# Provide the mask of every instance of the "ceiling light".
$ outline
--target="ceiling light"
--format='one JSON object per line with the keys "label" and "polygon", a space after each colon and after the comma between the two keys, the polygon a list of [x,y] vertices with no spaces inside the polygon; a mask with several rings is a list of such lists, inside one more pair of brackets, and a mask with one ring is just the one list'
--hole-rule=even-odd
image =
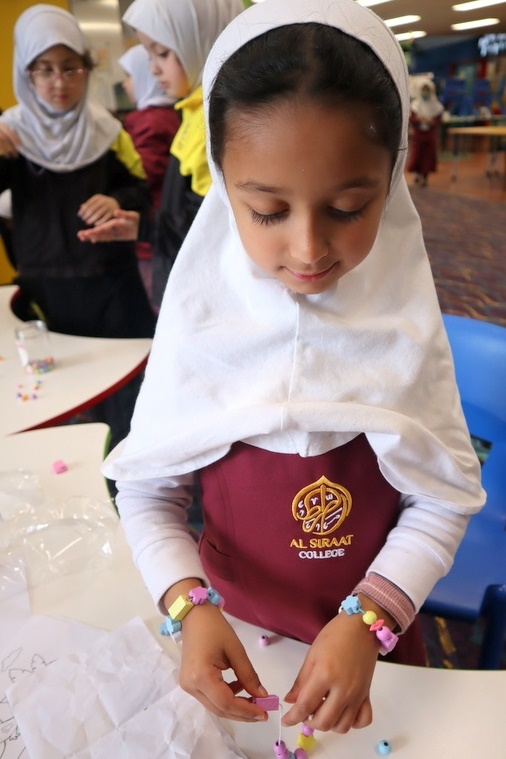
{"label": "ceiling light", "polygon": [[398,17],[386,20],[383,21],[387,26],[392,27],[408,24],[415,23],[421,20],[421,17],[417,15],[406,15],[404,16]]}
{"label": "ceiling light", "polygon": [[[370,7],[378,5],[384,3],[392,1],[390,0],[357,0],[357,3],[365,7]],[[499,1],[503,1],[505,0],[501,0]]]}
{"label": "ceiling light", "polygon": [[411,32],[407,32],[401,33],[394,35],[399,42],[404,41],[409,41],[414,39],[423,37],[428,34],[424,31],[415,31]]}
{"label": "ceiling light", "polygon": [[458,31],[463,31],[475,28],[494,25],[500,23],[500,20],[496,18],[489,18],[480,20],[458,23],[450,25],[452,29]]}
{"label": "ceiling light", "polygon": [[470,2],[466,2],[451,6],[454,11],[468,11],[499,4],[505,2],[505,0],[471,0]]}
{"label": "ceiling light", "polygon": [[111,22],[103,21],[79,21],[79,27],[84,31],[89,31],[108,32],[117,30],[122,28],[119,21],[109,21]]}

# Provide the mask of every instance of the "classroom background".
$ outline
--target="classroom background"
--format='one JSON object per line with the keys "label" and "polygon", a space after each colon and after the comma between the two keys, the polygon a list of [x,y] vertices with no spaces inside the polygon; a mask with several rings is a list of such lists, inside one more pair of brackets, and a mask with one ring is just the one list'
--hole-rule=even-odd
{"label": "classroom background", "polygon": [[[410,19],[397,27],[412,78],[414,94],[419,78],[429,76],[434,82],[437,95],[444,109],[437,133],[438,165],[425,188],[418,185],[410,173],[406,176],[415,205],[420,215],[442,311],[506,327],[506,229],[504,211],[506,196],[506,3],[493,7],[493,24],[453,34],[450,28],[443,33],[419,33],[423,24],[410,5]],[[93,85],[96,97],[120,118],[130,107],[119,84],[122,75],[116,61],[135,40],[120,19],[129,4],[128,0],[53,0],[52,4],[74,12],[90,42],[96,66]],[[424,621],[428,658],[433,667],[475,668],[483,629],[479,623],[470,628],[466,623],[452,622],[426,615]],[[0,47],[2,58],[0,70],[0,108],[4,110],[16,102],[12,88],[12,28],[19,14],[33,3],[22,0],[0,0]],[[0,238],[0,285],[14,284],[16,275]],[[380,4],[373,9],[384,19],[401,15],[407,5],[403,0]],[[150,259],[138,262],[148,291],[150,286]],[[423,21],[430,17],[430,7],[435,0],[423,0]],[[492,134],[486,131],[490,126],[503,129]],[[470,129],[475,131],[456,133],[454,129]],[[506,650],[502,660],[502,668],[506,668]],[[485,14],[481,10],[474,13],[477,19]],[[85,414],[73,421],[86,421]]]}

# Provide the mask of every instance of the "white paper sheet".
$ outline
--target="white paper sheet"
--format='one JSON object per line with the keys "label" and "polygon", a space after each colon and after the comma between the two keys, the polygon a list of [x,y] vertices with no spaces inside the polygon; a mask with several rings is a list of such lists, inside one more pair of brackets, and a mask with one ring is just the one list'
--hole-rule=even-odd
{"label": "white paper sheet", "polygon": [[118,630],[108,634],[85,651],[62,658],[50,667],[36,670],[30,679],[22,679],[10,688],[7,695],[31,759],[102,759],[107,756],[116,759],[245,759],[244,754],[234,746],[231,737],[206,709],[177,686],[177,664],[161,648],[141,620],[135,619]]}
{"label": "white paper sheet", "polygon": [[55,662],[57,658],[81,648],[86,648],[93,642],[104,636],[104,632],[91,627],[67,620],[33,615],[16,633],[0,656],[0,759],[17,759],[21,756],[28,757],[23,739],[20,734],[15,718],[7,699],[6,692],[13,684],[25,680],[31,688],[33,673],[44,670]]}

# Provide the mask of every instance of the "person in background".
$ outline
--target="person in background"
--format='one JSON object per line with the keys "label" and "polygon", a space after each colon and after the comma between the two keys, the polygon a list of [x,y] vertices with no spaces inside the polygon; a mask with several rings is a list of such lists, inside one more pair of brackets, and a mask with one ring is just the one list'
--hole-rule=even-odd
{"label": "person in background", "polygon": [[[135,147],[141,157],[153,201],[152,217],[160,205],[162,186],[170,158],[170,147],[181,122],[179,115],[174,109],[174,99],[169,97],[151,71],[149,56],[146,49],[140,44],[128,49],[118,61],[126,74],[122,85],[129,99],[136,107],[124,116],[123,125],[132,138]],[[138,241],[135,247],[141,273],[146,283],[149,298],[153,290],[152,277],[152,247],[150,243]]]}
{"label": "person in background", "polygon": [[140,44],[128,49],[119,59],[118,63],[127,75],[121,83],[127,95],[136,108],[123,117],[123,126],[132,138],[135,147],[141,158],[153,200],[153,206],[156,210],[160,204],[163,179],[167,169],[170,155],[169,151],[174,137],[181,123],[179,115],[173,108],[175,100],[169,97],[151,71],[149,56],[146,49]]}
{"label": "person in background", "polygon": [[415,182],[423,187],[427,186],[429,173],[437,172],[438,131],[444,109],[442,104],[437,97],[433,80],[429,78],[420,79],[418,93],[411,102],[410,127],[410,155],[407,172],[415,173]]}
{"label": "person in background", "polygon": [[[141,162],[130,137],[108,110],[88,99],[88,81],[92,65],[82,33],[75,18],[65,10],[47,4],[36,4],[21,14],[14,27],[14,87],[18,104],[0,115],[0,192],[10,188],[12,196],[13,249],[23,301],[35,304],[37,315],[42,314],[51,330],[68,334],[93,337],[126,338],[152,337],[156,320],[142,283],[132,242],[103,243],[94,246],[78,239],[78,231],[107,221],[120,206],[142,214],[150,208],[149,192]],[[134,380],[94,410],[97,418],[111,425],[112,444],[127,433],[140,381]]]}
{"label": "person in background", "polygon": [[15,269],[16,265],[12,243],[12,208],[11,191],[8,189],[0,193],[0,236],[2,239],[7,258],[12,268]]}
{"label": "person in background", "polygon": [[149,241],[153,246],[153,282],[152,301],[157,307],[161,302],[168,276],[182,243],[211,184],[205,147],[201,78],[205,61],[214,41],[227,24],[245,8],[241,0],[133,0],[122,19],[135,30],[138,38],[149,53],[152,71],[169,96],[177,100],[175,107],[182,115],[182,122],[171,146],[171,158],[164,182],[160,207],[154,224],[139,214],[121,210],[114,213],[114,219],[98,227],[80,233],[81,239],[96,242],[103,240],[122,239]]}
{"label": "person in background", "polygon": [[[245,650],[220,607],[222,595],[228,613],[270,631],[309,643],[309,651],[285,700],[292,705],[282,718],[287,727],[309,719],[309,727],[342,733],[371,723],[370,686],[379,652],[400,663],[426,664],[417,613],[437,580],[448,571],[469,519],[484,504],[479,465],[462,412],[452,359],[419,222],[404,176],[409,114],[408,75],[403,52],[391,31],[372,11],[351,0],[267,0],[248,9],[229,25],[210,52],[203,79],[210,170],[214,179],[173,267],[157,323],[157,330],[128,438],[109,456],[102,470],[117,480],[120,518],[138,567],[164,619],[165,631],[182,634],[180,684],[217,716],[253,722],[268,717],[251,699],[272,692],[268,682],[260,683]],[[187,527],[186,513],[198,473],[205,526],[197,546]]]}

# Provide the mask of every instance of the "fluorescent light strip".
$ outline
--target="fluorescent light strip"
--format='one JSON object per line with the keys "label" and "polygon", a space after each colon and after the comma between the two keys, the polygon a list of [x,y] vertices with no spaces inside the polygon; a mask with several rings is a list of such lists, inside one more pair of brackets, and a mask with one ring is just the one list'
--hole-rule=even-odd
{"label": "fluorescent light strip", "polygon": [[[390,0],[356,0],[358,4],[364,7],[371,7],[388,2],[392,1]],[[499,1],[503,1],[505,0],[501,0]]]}
{"label": "fluorescent light strip", "polygon": [[478,28],[486,26],[491,26],[500,23],[500,20],[496,18],[489,18],[480,20],[458,23],[450,25],[452,29],[458,31],[463,31],[475,28]]}
{"label": "fluorescent light strip", "polygon": [[468,11],[490,6],[497,5],[505,2],[506,0],[471,0],[470,2],[466,2],[457,4],[452,6],[452,9],[456,11]]}
{"label": "fluorescent light strip", "polygon": [[399,42],[404,41],[409,41],[414,39],[423,37],[428,34],[424,31],[415,31],[411,32],[407,32],[401,33],[394,35]]}
{"label": "fluorescent light strip", "polygon": [[415,23],[421,20],[421,17],[417,15],[406,15],[400,17],[392,18],[384,21],[385,24],[390,27],[400,26],[401,25]]}

